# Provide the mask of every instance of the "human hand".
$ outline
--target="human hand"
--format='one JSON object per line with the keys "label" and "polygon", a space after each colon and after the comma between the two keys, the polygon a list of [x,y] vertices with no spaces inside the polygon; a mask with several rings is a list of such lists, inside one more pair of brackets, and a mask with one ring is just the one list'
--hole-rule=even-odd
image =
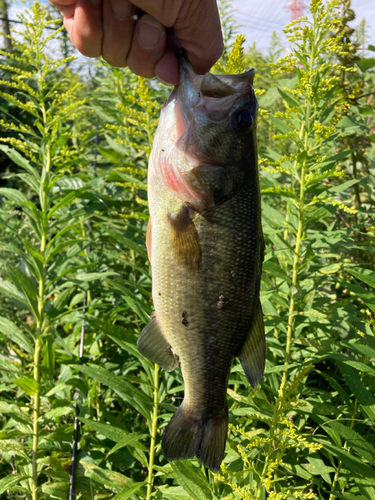
{"label": "human hand", "polygon": [[[122,67],[128,66],[135,74],[149,78],[156,76],[165,83],[177,85],[179,81],[177,59],[175,53],[180,47],[184,49],[195,71],[202,74],[208,71],[221,55],[223,48],[223,42],[216,0],[49,0],[63,15],[64,23],[73,44],[83,55],[90,57],[102,56],[111,66]],[[168,33],[166,28],[173,28],[173,33]]]}

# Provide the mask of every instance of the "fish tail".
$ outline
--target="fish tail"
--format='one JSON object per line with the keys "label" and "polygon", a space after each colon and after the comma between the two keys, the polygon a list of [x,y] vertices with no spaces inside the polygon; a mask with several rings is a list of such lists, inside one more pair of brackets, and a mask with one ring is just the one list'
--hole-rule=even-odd
{"label": "fish tail", "polygon": [[168,461],[182,459],[193,458],[195,455],[203,465],[216,473],[219,469],[224,455],[228,424],[228,406],[224,407],[220,414],[207,418],[203,418],[196,415],[183,404],[178,409],[167,426],[162,439],[162,450],[165,457]]}

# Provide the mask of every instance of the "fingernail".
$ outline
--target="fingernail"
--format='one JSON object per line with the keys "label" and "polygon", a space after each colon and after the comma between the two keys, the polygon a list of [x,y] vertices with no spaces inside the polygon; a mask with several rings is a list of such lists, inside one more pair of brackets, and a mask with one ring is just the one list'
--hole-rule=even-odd
{"label": "fingernail", "polygon": [[[132,11],[132,7],[130,3],[128,2],[122,2],[118,0],[111,0],[111,4],[113,13],[115,17],[119,20],[128,20],[131,16]],[[93,1],[98,1],[96,0],[90,0]]]}
{"label": "fingernail", "polygon": [[146,14],[139,19],[138,33],[137,35],[139,44],[145,49],[148,50],[155,48],[159,44],[162,37],[164,36],[165,32],[163,25],[150,15]]}
{"label": "fingernail", "polygon": [[167,82],[159,77],[159,76],[156,75],[156,79],[162,84],[166,86],[174,86],[174,84],[172,83]]}

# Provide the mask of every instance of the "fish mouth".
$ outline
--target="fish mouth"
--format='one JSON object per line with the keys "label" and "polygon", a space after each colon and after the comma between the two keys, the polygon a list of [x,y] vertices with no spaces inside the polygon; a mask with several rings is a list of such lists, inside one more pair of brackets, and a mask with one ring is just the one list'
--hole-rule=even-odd
{"label": "fish mouth", "polygon": [[242,94],[247,92],[252,91],[253,83],[255,72],[255,68],[247,69],[244,73],[231,75],[215,75],[209,72],[204,75],[198,75],[194,70],[184,51],[180,51],[178,56],[180,71],[180,87],[185,91],[192,88],[197,92],[204,96],[210,97],[221,98],[240,93]]}
{"label": "fish mouth", "polygon": [[191,120],[194,111],[203,110],[209,118],[214,121],[219,121],[226,117],[230,111],[235,105],[235,103],[240,97],[242,102],[251,101],[255,99],[253,87],[253,83],[255,72],[254,67],[241,74],[229,75],[218,75],[207,72],[205,75],[198,75],[194,70],[184,52],[180,51],[178,55],[180,70],[180,84],[177,88],[178,100],[180,104],[187,121]]}

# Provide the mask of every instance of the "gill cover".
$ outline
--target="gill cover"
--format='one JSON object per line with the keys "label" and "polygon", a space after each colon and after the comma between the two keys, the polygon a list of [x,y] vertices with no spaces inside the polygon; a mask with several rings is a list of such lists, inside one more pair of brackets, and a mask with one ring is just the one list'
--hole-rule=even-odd
{"label": "gill cover", "polygon": [[152,175],[162,179],[165,186],[174,193],[184,204],[198,212],[209,209],[230,196],[243,181],[238,170],[246,171],[246,151],[250,149],[248,143],[251,139],[251,132],[255,130],[255,123],[257,104],[252,86],[255,70],[251,69],[240,75],[215,75],[208,73],[202,76],[195,73],[186,57],[180,54],[180,85],[175,88],[163,107],[150,161],[149,168],[153,170]]}

